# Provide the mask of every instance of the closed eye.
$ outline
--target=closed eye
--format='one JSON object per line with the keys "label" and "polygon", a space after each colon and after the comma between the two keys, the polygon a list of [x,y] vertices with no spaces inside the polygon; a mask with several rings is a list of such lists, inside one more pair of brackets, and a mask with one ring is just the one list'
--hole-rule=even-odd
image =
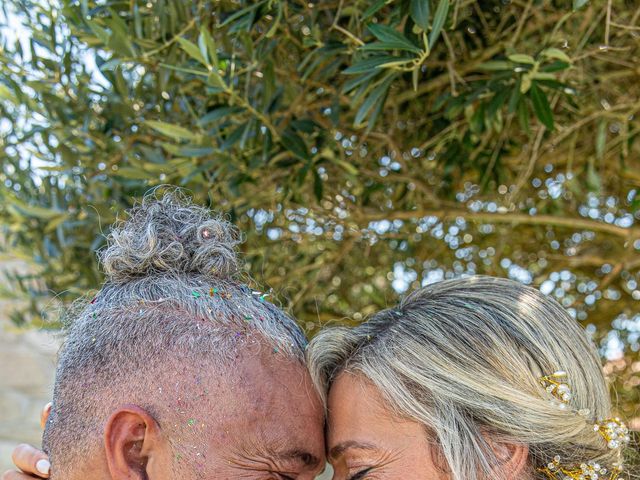
{"label": "closed eye", "polygon": [[372,467],[368,468],[367,468],[356,473],[347,480],[360,480],[364,478],[366,474],[372,470]]}
{"label": "closed eye", "polygon": [[277,472],[270,472],[268,476],[268,480],[296,480],[297,477],[291,476],[292,475],[287,475]]}

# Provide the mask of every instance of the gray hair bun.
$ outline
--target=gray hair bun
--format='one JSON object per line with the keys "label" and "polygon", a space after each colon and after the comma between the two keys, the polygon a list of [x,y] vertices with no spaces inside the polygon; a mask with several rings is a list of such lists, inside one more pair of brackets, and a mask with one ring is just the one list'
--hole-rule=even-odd
{"label": "gray hair bun", "polygon": [[235,248],[240,242],[237,230],[229,223],[206,208],[192,204],[190,198],[177,188],[172,188],[158,198],[155,190],[145,195],[141,202],[128,211],[129,219],[116,221],[107,239],[107,246],[97,254],[109,282],[124,283],[140,277],[167,274],[181,275],[188,274],[197,274],[219,280],[229,280],[238,272],[238,260]]}

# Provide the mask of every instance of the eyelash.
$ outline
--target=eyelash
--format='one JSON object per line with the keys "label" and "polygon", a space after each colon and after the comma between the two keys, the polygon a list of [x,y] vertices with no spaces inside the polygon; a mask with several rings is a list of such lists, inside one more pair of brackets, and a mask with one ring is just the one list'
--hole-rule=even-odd
{"label": "eyelash", "polygon": [[372,470],[372,467],[368,468],[367,468],[356,473],[347,480],[360,480],[364,478],[364,474],[365,475],[370,471]]}

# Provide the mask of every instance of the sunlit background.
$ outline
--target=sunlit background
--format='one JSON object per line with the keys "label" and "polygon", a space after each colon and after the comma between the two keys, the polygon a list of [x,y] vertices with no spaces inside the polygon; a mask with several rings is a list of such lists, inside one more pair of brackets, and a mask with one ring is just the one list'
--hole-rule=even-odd
{"label": "sunlit background", "polygon": [[[309,335],[331,322],[354,324],[413,289],[448,278],[476,274],[502,275],[533,286],[562,303],[599,347],[619,414],[640,431],[640,155],[639,8],[621,0],[564,2],[432,0],[429,11],[417,10],[415,1],[195,1],[162,0],[121,2],[8,0],[0,6],[0,170],[4,284],[6,345],[16,345],[28,336],[24,349],[53,363],[51,340],[39,330],[57,331],[57,306],[99,287],[102,277],[92,252],[101,247],[109,224],[148,189],[163,182],[190,188],[196,200],[228,216],[246,235],[243,253],[252,283],[296,316]],[[15,411],[34,417],[35,405],[49,394],[46,385],[23,387],[5,372],[20,368],[17,354],[10,354],[0,366],[0,381],[13,382],[1,401],[11,406],[0,413],[0,436],[15,441]]]}

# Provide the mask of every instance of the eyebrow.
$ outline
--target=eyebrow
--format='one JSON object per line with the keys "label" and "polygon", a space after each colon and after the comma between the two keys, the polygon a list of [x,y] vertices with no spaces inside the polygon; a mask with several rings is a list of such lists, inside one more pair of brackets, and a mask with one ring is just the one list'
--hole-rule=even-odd
{"label": "eyebrow", "polygon": [[299,449],[293,449],[288,451],[282,452],[274,452],[274,457],[282,461],[293,461],[298,462],[307,467],[314,467],[318,466],[321,462],[319,458],[313,454],[307,451]]}
{"label": "eyebrow", "polygon": [[371,450],[377,450],[378,448],[374,445],[369,443],[365,443],[356,441],[344,441],[331,448],[329,455],[330,458],[334,458],[338,457],[343,454],[346,450],[350,449]]}

